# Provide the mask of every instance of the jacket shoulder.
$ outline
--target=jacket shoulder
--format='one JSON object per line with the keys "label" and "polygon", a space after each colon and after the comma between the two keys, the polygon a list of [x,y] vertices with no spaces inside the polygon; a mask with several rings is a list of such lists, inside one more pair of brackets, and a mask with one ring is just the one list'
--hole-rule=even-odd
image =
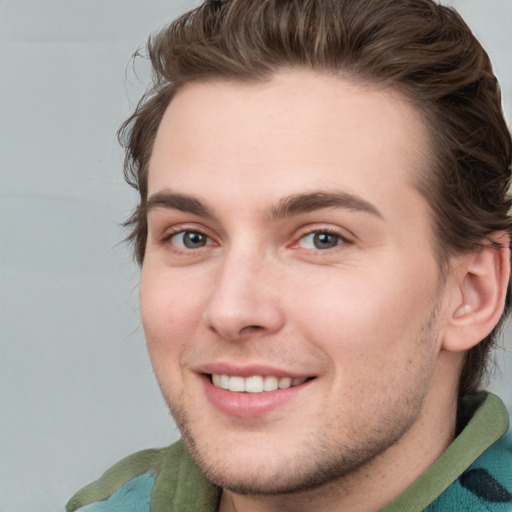
{"label": "jacket shoulder", "polygon": [[66,512],[122,512],[141,512],[149,510],[151,495],[156,478],[160,471],[163,459],[169,451],[173,451],[174,445],[170,447],[161,449],[151,449],[138,452],[123,459],[107,470],[99,479],[84,487],[73,496],[66,505]]}
{"label": "jacket shoulder", "polygon": [[429,512],[439,512],[447,510],[455,510],[477,512],[512,512],[512,430],[496,442],[487,450],[465,471],[459,477],[428,509]]}

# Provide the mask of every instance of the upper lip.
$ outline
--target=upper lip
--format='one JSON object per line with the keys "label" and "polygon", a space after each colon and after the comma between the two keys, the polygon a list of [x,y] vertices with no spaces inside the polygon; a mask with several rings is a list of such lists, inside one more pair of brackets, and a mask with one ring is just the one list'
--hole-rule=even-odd
{"label": "upper lip", "polygon": [[258,376],[271,376],[297,378],[306,378],[314,376],[307,373],[293,371],[267,365],[256,364],[246,365],[234,364],[222,362],[213,362],[198,366],[196,370],[198,373],[211,375],[213,374],[245,377]]}

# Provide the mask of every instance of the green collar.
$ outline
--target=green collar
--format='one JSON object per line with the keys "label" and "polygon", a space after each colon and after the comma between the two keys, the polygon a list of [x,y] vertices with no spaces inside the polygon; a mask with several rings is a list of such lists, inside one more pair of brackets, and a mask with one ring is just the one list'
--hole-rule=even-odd
{"label": "green collar", "polygon": [[508,417],[506,408],[500,398],[490,393],[482,392],[468,395],[460,399],[458,406],[458,425],[466,425],[453,442],[438,460],[416,481],[398,497],[379,512],[421,512],[438,497],[481,455],[493,444],[507,432],[508,426]]}

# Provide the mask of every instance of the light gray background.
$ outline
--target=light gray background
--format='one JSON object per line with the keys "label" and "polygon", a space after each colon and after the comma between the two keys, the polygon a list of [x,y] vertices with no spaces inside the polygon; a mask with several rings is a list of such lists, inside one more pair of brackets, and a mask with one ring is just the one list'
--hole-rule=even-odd
{"label": "light gray background", "polygon": [[[115,140],[116,129],[127,116],[144,87],[126,66],[133,51],[144,42],[148,33],[197,3],[190,0],[0,0],[0,145],[1,149],[0,224],[0,422],[0,509],[4,512],[47,512],[61,509],[70,495],[123,456],[140,449],[166,445],[178,437],[157,389],[145,350],[137,306],[139,272],[126,246],[117,244],[125,236],[119,225],[135,202],[135,195],[122,180],[122,153]],[[490,53],[503,87],[507,117],[512,120],[512,0],[453,0]],[[503,372],[494,385],[512,411],[512,356],[499,352]],[[512,339],[512,328],[505,337]]]}

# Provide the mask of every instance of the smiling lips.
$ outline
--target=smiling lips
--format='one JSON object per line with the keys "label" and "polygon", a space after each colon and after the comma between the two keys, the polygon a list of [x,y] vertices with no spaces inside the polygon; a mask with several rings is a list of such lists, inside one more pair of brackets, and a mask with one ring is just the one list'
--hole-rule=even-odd
{"label": "smiling lips", "polygon": [[259,375],[255,375],[247,377],[239,376],[231,376],[223,374],[211,374],[211,381],[215,387],[234,392],[260,393],[265,392],[275,391],[279,389],[286,389],[300,385],[309,380],[305,377],[296,378],[286,377],[279,377],[272,375],[263,376]]}
{"label": "smiling lips", "polygon": [[309,387],[312,381],[316,380],[316,376],[283,375],[266,368],[257,367],[237,369],[220,364],[216,364],[207,367],[203,367],[201,373],[204,392],[209,402],[219,411],[229,417],[245,418],[249,420],[256,418],[260,419],[292,401]]}

